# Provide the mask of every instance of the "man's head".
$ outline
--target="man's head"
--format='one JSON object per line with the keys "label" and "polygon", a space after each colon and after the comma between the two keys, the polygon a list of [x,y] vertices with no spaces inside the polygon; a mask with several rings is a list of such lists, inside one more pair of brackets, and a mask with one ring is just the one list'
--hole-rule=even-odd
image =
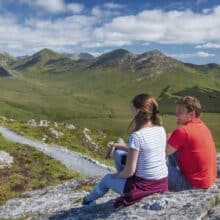
{"label": "man's head", "polygon": [[176,102],[176,112],[177,124],[184,125],[182,124],[186,124],[189,122],[194,118],[199,117],[202,111],[200,102],[197,98],[190,96],[186,96],[181,98]]}

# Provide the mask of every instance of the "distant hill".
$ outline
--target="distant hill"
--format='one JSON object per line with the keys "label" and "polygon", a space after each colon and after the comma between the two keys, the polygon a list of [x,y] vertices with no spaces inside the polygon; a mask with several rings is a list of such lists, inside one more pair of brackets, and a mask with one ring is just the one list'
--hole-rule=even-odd
{"label": "distant hill", "polygon": [[9,65],[10,64],[17,59],[7,53],[2,51],[0,51],[0,65],[5,66]]}
{"label": "distant hill", "polygon": [[31,56],[26,56],[23,58],[18,59],[18,61],[13,64],[13,67],[18,70],[21,70],[27,68],[39,66],[41,67],[45,65],[52,60],[57,60],[63,57],[59,54],[51,50],[47,49],[42,49],[42,50],[36,53]]}
{"label": "distant hill", "polygon": [[94,68],[101,67],[105,68],[106,67],[113,67],[117,66],[122,67],[127,67],[127,68],[131,67],[133,59],[136,56],[132,54],[132,53],[127,50],[122,49],[118,49],[104,54],[98,57],[97,58],[89,67],[90,68]]}
{"label": "distant hill", "polygon": [[118,49],[104,54],[96,58],[89,53],[69,54],[68,53],[60,54],[48,49],[44,49],[36,53],[31,56],[27,56],[21,57],[13,62],[10,68],[21,71],[27,71],[32,72],[38,69],[38,72],[51,73],[58,73],[62,74],[68,71],[77,70],[83,71],[83,69],[87,71],[95,71],[99,69],[107,70],[112,69],[116,69],[120,72],[126,73],[130,72],[135,74],[138,81],[140,81],[146,78],[158,77],[158,76],[167,72],[176,71],[180,72],[189,71],[197,71],[201,73],[205,73],[210,72],[218,74],[220,70],[220,65],[216,64],[198,65],[188,63],[184,63],[177,60],[173,58],[169,57],[162,53],[158,50],[149,51],[142,54],[134,54],[127,50],[123,49]]}
{"label": "distant hill", "polygon": [[127,50],[120,49],[109,52],[95,58],[83,59],[79,59],[75,60],[68,55],[58,53],[48,49],[44,49],[30,56],[16,59],[9,63],[7,67],[3,66],[1,75],[7,76],[16,71],[15,77],[0,77],[0,94],[8,94],[0,97],[0,112],[7,114],[8,117],[15,115],[20,118],[41,117],[45,117],[52,120],[85,119],[91,119],[95,121],[97,118],[106,119],[117,119],[126,117],[130,117],[130,113],[129,104],[132,97],[139,93],[147,92],[157,97],[160,104],[160,109],[161,113],[174,113],[175,107],[175,100],[182,95],[194,95],[200,99],[206,112],[220,112],[220,66],[216,64],[198,65],[184,63],[169,57],[157,50],[150,51],[142,54],[134,54]]}

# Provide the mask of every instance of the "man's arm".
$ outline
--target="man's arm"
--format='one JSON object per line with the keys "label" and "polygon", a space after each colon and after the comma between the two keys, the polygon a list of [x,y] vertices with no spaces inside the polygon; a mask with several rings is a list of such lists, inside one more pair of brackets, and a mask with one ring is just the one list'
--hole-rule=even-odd
{"label": "man's arm", "polygon": [[174,153],[182,146],[186,139],[186,134],[184,130],[185,129],[179,128],[177,128],[174,132],[170,133],[167,134],[167,141],[166,152],[166,156],[168,156]]}
{"label": "man's arm", "polygon": [[166,156],[168,156],[176,152],[177,150],[177,149],[168,144],[167,143],[166,152]]}

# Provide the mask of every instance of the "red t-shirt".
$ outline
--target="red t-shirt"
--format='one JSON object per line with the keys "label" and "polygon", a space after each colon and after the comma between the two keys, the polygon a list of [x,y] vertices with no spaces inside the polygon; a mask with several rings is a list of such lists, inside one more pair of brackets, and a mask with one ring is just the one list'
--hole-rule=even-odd
{"label": "red t-shirt", "polygon": [[216,150],[212,135],[210,131],[207,127],[199,118],[194,118],[191,122],[176,129],[171,135],[167,143],[178,150],[178,164],[182,173],[191,184],[193,188],[207,188],[211,186],[216,180],[217,173],[216,154]]}

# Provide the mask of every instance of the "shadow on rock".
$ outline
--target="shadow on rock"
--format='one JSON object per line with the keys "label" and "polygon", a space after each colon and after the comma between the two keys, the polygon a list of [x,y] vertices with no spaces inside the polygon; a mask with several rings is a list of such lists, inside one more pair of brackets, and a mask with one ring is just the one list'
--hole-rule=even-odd
{"label": "shadow on rock", "polygon": [[118,211],[120,208],[115,209],[113,206],[115,200],[113,199],[109,201],[101,204],[92,204],[87,206],[83,206],[75,208],[74,208],[64,211],[59,212],[54,215],[49,217],[50,220],[77,219],[105,219],[109,217],[112,214]]}

